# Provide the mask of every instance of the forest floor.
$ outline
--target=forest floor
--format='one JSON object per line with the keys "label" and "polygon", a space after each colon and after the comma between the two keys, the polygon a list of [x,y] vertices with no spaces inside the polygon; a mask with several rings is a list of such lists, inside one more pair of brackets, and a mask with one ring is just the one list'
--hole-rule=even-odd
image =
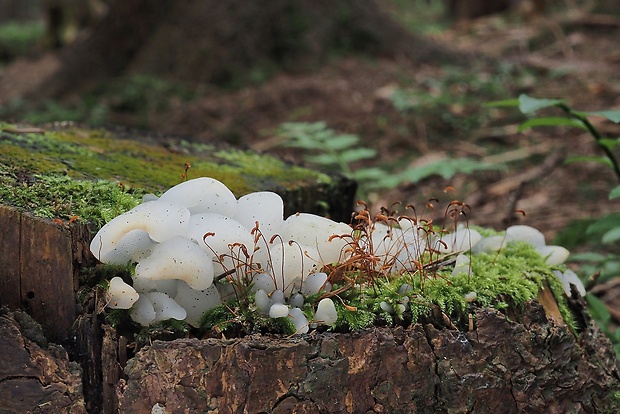
{"label": "forest floor", "polygon": [[[348,58],[332,62],[318,72],[307,74],[279,74],[258,86],[209,96],[173,108],[164,116],[154,115],[148,123],[154,129],[168,133],[190,136],[206,141],[221,140],[248,146],[260,151],[270,151],[297,162],[303,161],[300,152],[284,148],[276,132],[282,122],[324,122],[337,132],[358,134],[362,146],[377,149],[379,156],[370,163],[390,171],[426,164],[447,157],[469,157],[485,162],[503,163],[506,169],[457,175],[450,179],[435,177],[366,195],[374,206],[390,206],[393,202],[424,204],[431,198],[439,198],[443,202],[456,198],[471,206],[470,221],[502,230],[511,219],[540,228],[550,241],[571,222],[618,210],[620,203],[608,201],[608,192],[619,181],[610,168],[593,162],[564,163],[570,157],[601,154],[590,136],[582,130],[563,128],[545,128],[517,133],[518,124],[525,119],[514,110],[501,110],[483,107],[490,100],[515,98],[521,93],[542,98],[565,98],[571,107],[582,110],[620,109],[620,50],[617,45],[620,20],[598,15],[567,15],[556,21],[543,19],[529,22],[510,22],[498,17],[483,19],[442,32],[436,39],[458,50],[491,57],[500,63],[492,67],[473,62],[468,70],[395,61],[372,61],[361,58]],[[611,136],[620,135],[620,126],[600,118],[592,120],[600,131]],[[526,217],[513,216],[514,209],[526,211]],[[443,189],[452,186],[456,192],[445,195]],[[400,109],[396,100],[398,95],[405,97]]]}

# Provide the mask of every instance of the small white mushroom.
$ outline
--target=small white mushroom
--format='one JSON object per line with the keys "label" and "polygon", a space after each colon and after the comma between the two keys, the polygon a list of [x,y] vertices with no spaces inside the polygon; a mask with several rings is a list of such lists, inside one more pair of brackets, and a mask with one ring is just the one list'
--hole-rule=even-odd
{"label": "small white mushroom", "polygon": [[255,303],[258,311],[261,315],[266,316],[268,315],[270,310],[271,304],[271,300],[268,295],[264,290],[260,289],[255,292]]}
{"label": "small white mushroom", "polygon": [[186,311],[168,295],[162,292],[150,292],[145,294],[151,302],[156,315],[152,322],[153,323],[169,319],[184,320],[187,315]]}
{"label": "small white mushroom", "polygon": [[336,323],[338,316],[337,311],[333,302],[330,298],[325,298],[318,302],[316,313],[314,315],[314,322],[327,325],[332,325]]}
{"label": "small white mushroom", "polygon": [[325,285],[329,276],[323,272],[316,272],[318,273],[313,273],[304,278],[301,288],[301,293],[306,296],[313,295],[319,292]]}
{"label": "small white mushroom", "polygon": [[114,309],[127,309],[131,308],[140,296],[133,287],[124,282],[121,277],[114,277],[110,280],[108,294],[110,295],[107,307]]}
{"label": "small white mushroom", "polygon": [[186,321],[191,325],[195,327],[199,327],[201,318],[204,313],[222,303],[218,290],[215,285],[211,285],[209,288],[202,290],[193,289],[183,281],[177,281],[177,292],[173,299],[186,310],[187,314]]}
{"label": "small white mushroom", "polygon": [[536,248],[539,253],[545,260],[548,265],[553,266],[559,265],[563,263],[569,258],[570,252],[565,248],[561,246],[549,245],[544,246],[540,246]]}
{"label": "small white mushroom", "polygon": [[214,259],[214,270],[215,274],[221,274],[228,270],[235,268],[239,263],[248,260],[246,254],[250,255],[253,250],[253,238],[248,230],[243,225],[231,218],[221,214],[207,213],[193,214],[189,221],[189,226],[187,237],[193,240]]}
{"label": "small white mushroom", "polygon": [[273,303],[275,304],[272,304],[269,310],[269,317],[274,318],[279,318],[288,316],[289,311],[289,307],[287,305],[278,303]]}
{"label": "small white mushroom", "polygon": [[545,238],[542,232],[530,226],[524,225],[514,225],[506,228],[506,239],[508,242],[515,241],[523,241],[528,243],[535,247],[540,247],[545,246]]}
{"label": "small white mushroom", "polygon": [[281,243],[276,241],[270,250],[271,254],[271,268],[277,288],[284,291],[286,297],[291,295],[295,286],[295,279],[300,278],[305,278],[310,274],[318,270],[319,263],[316,261],[319,255],[316,249],[309,246],[299,245],[296,243]]}
{"label": "small white mushroom", "polygon": [[286,219],[280,233],[284,241],[293,240],[302,245],[308,246],[314,250],[318,250],[319,254],[316,258],[322,265],[340,261],[342,260],[343,250],[347,243],[347,239],[336,238],[332,238],[333,235],[339,236],[345,234],[351,234],[352,230],[350,226],[344,223],[334,221],[324,217],[306,213],[299,213],[290,216]]}
{"label": "small white mushroom", "polygon": [[151,239],[146,231],[140,229],[136,229],[128,232],[115,244],[114,248],[101,255],[100,260],[105,263],[124,265],[130,262],[137,262],[148,256],[156,245],[156,243]]}
{"label": "small white mushroom", "polygon": [[296,334],[303,334],[309,332],[309,324],[307,319],[300,308],[294,308],[289,310],[288,317],[292,322],[296,330]]}
{"label": "small white mushroom", "polygon": [[586,296],[586,291],[585,287],[583,283],[576,273],[570,269],[565,270],[567,271],[561,272],[556,270],[554,273],[560,280],[562,283],[563,289],[567,296],[571,297],[571,285],[574,285],[581,296]]}
{"label": "small white mushroom", "polygon": [[138,300],[131,309],[130,315],[133,320],[143,326],[147,326],[151,324],[154,320],[156,316],[156,313],[150,300],[146,295],[141,295]]}
{"label": "small white mushroom", "polygon": [[463,254],[459,254],[456,258],[456,260],[453,271],[452,270],[451,276],[455,276],[458,274],[469,274],[471,271],[471,266],[470,259],[467,255]]}

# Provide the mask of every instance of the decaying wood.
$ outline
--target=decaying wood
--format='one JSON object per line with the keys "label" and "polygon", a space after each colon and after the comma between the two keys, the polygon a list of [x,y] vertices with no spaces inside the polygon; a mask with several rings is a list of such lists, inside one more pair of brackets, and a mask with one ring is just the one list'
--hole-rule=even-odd
{"label": "decaying wood", "polygon": [[2,308],[0,314],[0,412],[8,414],[35,413],[67,413],[80,414],[86,412],[82,390],[81,371],[79,365],[70,361],[64,348],[47,342],[39,326],[24,312],[10,312]]}
{"label": "decaying wood", "polygon": [[458,412],[479,413],[600,413],[613,408],[613,391],[619,386],[618,367],[613,355],[607,339],[591,323],[580,337],[576,337],[564,326],[559,326],[548,319],[542,306],[537,301],[526,305],[522,322],[512,321],[496,310],[482,309],[476,313],[476,330],[468,333],[418,323],[410,328],[378,328],[350,334],[318,334],[300,338],[283,339],[256,337],[234,340],[188,339],[165,342],[158,341],[140,351],[126,368],[128,378],[119,385],[120,412],[149,412],[157,404],[166,408],[166,412],[271,413],[365,413],[369,412],[438,413]]}
{"label": "decaying wood", "polygon": [[24,308],[41,324],[46,335],[50,340],[60,342],[66,339],[76,316],[76,305],[75,294],[78,282],[79,262],[84,261],[83,245],[88,236],[85,228],[74,233],[67,227],[52,223],[51,221],[37,218],[11,207],[0,205],[0,228],[2,232],[0,239],[0,305],[15,309]]}

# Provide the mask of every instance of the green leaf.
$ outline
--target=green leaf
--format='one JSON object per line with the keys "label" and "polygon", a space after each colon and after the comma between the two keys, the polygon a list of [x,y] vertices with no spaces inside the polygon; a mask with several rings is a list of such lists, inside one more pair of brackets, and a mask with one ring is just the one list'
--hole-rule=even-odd
{"label": "green leaf", "polygon": [[355,170],[353,173],[353,178],[358,181],[376,181],[380,180],[385,177],[391,175],[382,168],[376,167],[369,167],[371,168],[366,168]]}
{"label": "green leaf", "polygon": [[611,190],[609,195],[609,199],[615,199],[620,197],[620,186],[617,186]]}
{"label": "green leaf", "polygon": [[353,145],[359,143],[359,137],[356,135],[348,134],[346,135],[339,135],[325,141],[324,145],[329,148],[337,151],[349,148]]}
{"label": "green leaf", "polygon": [[606,244],[611,243],[613,243],[619,240],[620,240],[620,227],[615,227],[605,233],[602,237],[602,242]]}
{"label": "green leaf", "polygon": [[355,148],[353,149],[346,150],[339,153],[339,158],[347,164],[365,159],[370,159],[376,157],[376,152],[374,149],[366,148]]}
{"label": "green leaf", "polygon": [[336,165],[339,164],[339,159],[334,155],[327,153],[323,154],[305,156],[305,160],[308,162],[324,166]]}
{"label": "green leaf", "polygon": [[445,179],[449,179],[458,173],[471,173],[477,170],[481,170],[498,169],[502,167],[492,164],[487,164],[479,161],[466,158],[461,158],[459,159],[447,159],[438,161],[419,167],[411,168],[406,170],[401,173],[402,181],[416,182],[433,175],[439,175]]}
{"label": "green leaf", "polygon": [[556,106],[565,102],[565,100],[557,99],[534,98],[529,96],[525,94],[521,94],[518,99],[519,103],[519,108],[522,113],[526,114],[530,114],[547,107]]}
{"label": "green leaf", "polygon": [[586,130],[587,129],[583,122],[579,120],[562,117],[545,117],[543,118],[536,118],[530,119],[522,123],[518,128],[518,132],[521,132],[526,129],[534,127],[547,126],[567,126],[580,128]]}
{"label": "green leaf", "polygon": [[619,144],[620,144],[620,139],[616,138],[604,138],[597,140],[597,143],[602,146],[606,148],[611,150]]}
{"label": "green leaf", "polygon": [[599,219],[595,222],[589,226],[586,232],[588,234],[599,234],[604,232],[612,228],[616,228],[620,227],[620,213],[613,213],[605,216]]}
{"label": "green leaf", "polygon": [[489,102],[483,104],[483,107],[519,107],[519,99],[507,99],[505,100],[501,100]]}
{"label": "green leaf", "polygon": [[591,116],[601,116],[615,123],[620,123],[620,110],[601,110],[603,111],[583,112],[584,115]]}
{"label": "green leaf", "polygon": [[594,319],[600,323],[604,325],[610,321],[611,317],[610,313],[606,306],[604,302],[597,297],[587,292],[585,298],[588,303],[588,307]]}
{"label": "green leaf", "polygon": [[588,262],[597,263],[604,262],[607,258],[607,256],[599,253],[589,252],[584,252],[582,253],[571,254],[569,258],[570,261]]}
{"label": "green leaf", "polygon": [[569,156],[565,161],[566,164],[577,162],[594,162],[606,165],[606,166],[613,167],[612,163],[607,157],[601,156]]}

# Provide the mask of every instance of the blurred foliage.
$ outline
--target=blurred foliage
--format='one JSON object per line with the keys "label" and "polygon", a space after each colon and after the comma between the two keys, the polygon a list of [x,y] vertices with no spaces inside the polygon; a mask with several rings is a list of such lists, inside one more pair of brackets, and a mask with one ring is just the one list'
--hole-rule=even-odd
{"label": "blurred foliage", "polygon": [[7,62],[24,55],[28,54],[41,40],[45,32],[45,25],[39,21],[33,22],[9,22],[0,24],[0,62]]}
{"label": "blurred foliage", "polygon": [[[601,151],[602,155],[587,157],[570,157],[567,162],[585,161],[598,162],[609,166],[620,182],[620,166],[614,150],[620,145],[620,137],[605,137],[588,119],[594,116],[602,117],[614,123],[620,123],[620,110],[609,110],[585,112],[573,109],[562,99],[535,98],[522,94],[518,98],[487,103],[489,107],[515,107],[529,118],[519,126],[519,132],[535,127],[573,127],[582,129],[590,134]],[[601,272],[596,282],[601,283],[620,276],[620,213],[612,213],[599,218],[573,222],[557,238],[571,248],[587,248],[585,252],[571,255],[570,260],[581,265],[582,278],[585,285],[589,276]],[[620,356],[620,328],[612,328],[611,316],[606,304],[591,293],[587,293],[586,298],[591,313],[602,329],[611,339],[618,356]],[[610,190],[609,199],[620,198],[620,185]],[[555,109],[561,112],[559,116],[554,113],[539,115],[540,111]]]}
{"label": "blurred foliage", "polygon": [[479,170],[502,169],[502,165],[485,163],[469,158],[441,159],[419,167],[410,167],[396,170],[385,166],[362,164],[362,162],[374,159],[377,154],[376,150],[364,146],[358,136],[354,134],[341,134],[327,127],[323,121],[314,123],[285,123],[280,126],[279,135],[286,140],[281,145],[303,150],[304,160],[308,163],[318,167],[342,173],[358,182],[358,197],[364,200],[368,200],[369,191],[392,189],[404,183],[414,183],[435,175],[448,179],[459,173],[469,174]]}

